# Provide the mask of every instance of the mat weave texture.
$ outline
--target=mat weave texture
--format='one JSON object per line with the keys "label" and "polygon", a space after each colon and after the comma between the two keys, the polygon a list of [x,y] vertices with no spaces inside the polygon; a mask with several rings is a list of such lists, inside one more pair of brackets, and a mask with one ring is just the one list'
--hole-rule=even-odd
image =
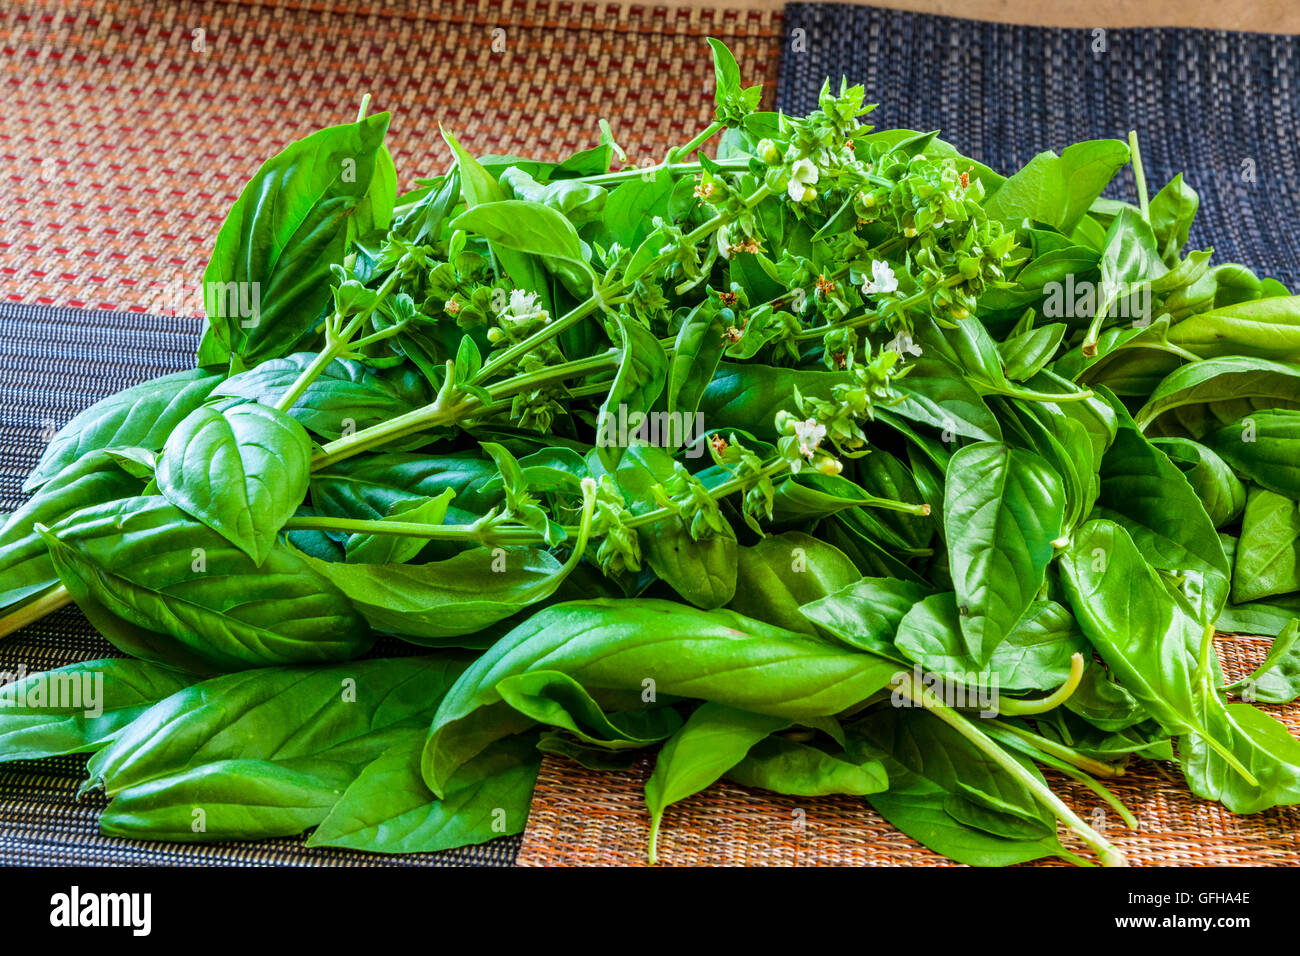
{"label": "mat weave texture", "polygon": [[389,139],[402,188],[449,165],[439,122],[475,153],[514,153],[554,159],[599,142],[598,117],[607,117],[634,165],[656,163],[669,147],[685,142],[712,119],[712,64],[705,36],[721,37],[733,48],[746,76],[774,90],[780,14],[537,0],[381,0],[260,3],[183,0],[71,2],[8,0],[0,6],[0,77],[6,97],[0,119],[0,300],[159,312],[170,311],[180,288],[195,289],[221,222],[243,185],[267,157],[316,128],[353,119],[363,93],[372,93],[371,109],[394,113]]}

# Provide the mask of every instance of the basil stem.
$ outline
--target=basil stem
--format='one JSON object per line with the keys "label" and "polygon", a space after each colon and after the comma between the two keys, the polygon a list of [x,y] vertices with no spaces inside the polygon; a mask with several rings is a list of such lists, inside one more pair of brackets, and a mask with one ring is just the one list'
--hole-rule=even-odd
{"label": "basil stem", "polygon": [[931,690],[916,682],[910,673],[902,672],[895,684],[896,690],[914,703],[924,707],[937,717],[950,725],[1031,792],[1037,799],[1083,839],[1097,854],[1103,866],[1128,866],[1127,861],[1121,852],[1081,818],[1034,775],[960,713],[944,704]]}

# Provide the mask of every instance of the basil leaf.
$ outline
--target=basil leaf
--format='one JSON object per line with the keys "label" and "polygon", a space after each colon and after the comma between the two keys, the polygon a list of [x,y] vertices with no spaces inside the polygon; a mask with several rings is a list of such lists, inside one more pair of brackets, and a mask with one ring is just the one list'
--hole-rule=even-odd
{"label": "basil leaf", "polygon": [[1234,604],[1243,604],[1264,598],[1300,590],[1300,508],[1295,501],[1262,489],[1254,488],[1249,492],[1242,522],[1242,534],[1237,546],[1233,570],[1231,595]]}
{"label": "basil leaf", "polygon": [[238,357],[237,370],[292,352],[297,342],[316,324],[331,298],[331,265],[343,263],[352,217],[365,205],[388,126],[389,113],[379,113],[355,123],[326,128],[293,143],[266,162],[246,185],[224,221],[203,278],[206,310],[213,340],[209,358]]}
{"label": "basil leaf", "polygon": [[778,737],[770,737],[755,745],[740,762],[725,772],[726,777],[744,786],[761,788],[781,794],[813,797],[834,794],[864,795],[884,791],[889,784],[885,768],[880,761],[871,758],[851,759],[845,754],[833,754],[803,743]]}
{"label": "basil leaf", "polygon": [[375,659],[325,667],[292,667],[251,670],[207,680],[176,693],[150,708],[91,759],[87,769],[92,782],[110,795],[205,765],[228,760],[259,761],[307,773],[343,787],[406,732],[426,725],[441,698],[465,668],[463,657],[447,656]]}
{"label": "basil leaf", "polygon": [[[260,567],[218,535],[189,518],[161,497],[132,498],[84,509],[54,526],[44,536],[61,580],[79,603],[85,598],[138,628],[169,637],[149,657],[159,663],[170,663],[175,649],[177,667],[197,659],[215,668],[232,669],[273,664],[347,659],[365,652],[372,638],[342,593],[281,544],[273,547]],[[126,653],[139,654],[142,648],[125,646]],[[115,633],[104,635],[117,644]]]}
{"label": "basil leaf", "polygon": [[894,643],[908,658],[928,671],[957,682],[979,687],[992,687],[1009,691],[1054,689],[1069,677],[1072,655],[1084,652],[1087,644],[1069,611],[1052,601],[1036,601],[984,665],[980,664],[968,652],[964,642],[955,598],[950,592],[927,596],[912,608],[900,622]]}
{"label": "basil leaf", "polygon": [[435,646],[459,646],[458,638],[465,638],[470,646],[481,646],[482,640],[473,634],[551,595],[562,581],[568,568],[545,551],[534,548],[497,549],[474,548],[442,561],[416,565],[333,563],[302,555],[302,561],[340,590],[371,626],[414,643]]}
{"label": "basil leaf", "polygon": [[1220,429],[1207,439],[1207,444],[1235,469],[1270,491],[1295,499],[1300,499],[1300,411],[1276,410],[1260,410],[1239,421]]}
{"label": "basil leaf", "polygon": [[797,531],[766,537],[753,547],[740,547],[736,593],[728,608],[743,615],[794,631],[816,635],[816,629],[801,612],[801,606],[825,597],[861,579],[860,575],[851,561],[833,546]]}
{"label": "basil leaf", "polygon": [[962,632],[972,656],[985,663],[1027,610],[1044,581],[1046,568],[1053,555],[1053,543],[1062,535],[1063,493],[1059,477],[1036,456],[1000,443],[976,443],[957,452],[948,465],[944,520],[951,569],[961,616]]}
{"label": "basil leaf", "polygon": [[1194,571],[1204,577],[1205,597],[1210,605],[1202,616],[1204,624],[1214,621],[1227,598],[1230,569],[1214,525],[1183,473],[1165,455],[1142,436],[1118,400],[1111,400],[1120,424],[1114,443],[1102,459],[1100,470],[1101,488],[1096,515],[1121,522],[1148,563],[1159,569],[1174,572]]}
{"label": "basil leaf", "polygon": [[1052,323],[1011,337],[999,345],[998,349],[1006,366],[1005,377],[1012,381],[1021,381],[1030,378],[1044,367],[1055,356],[1067,329],[1065,323]]}
{"label": "basil leaf", "polygon": [[411,733],[365,768],[349,787],[309,839],[308,846],[334,846],[386,853],[430,852],[485,842],[499,836],[523,832],[527,817],[540,757],[531,740],[519,738],[496,742],[455,774],[447,798],[435,799],[419,776],[422,735]]}
{"label": "basil leaf", "polygon": [[1247,356],[1291,363],[1300,362],[1300,296],[1276,296],[1232,304],[1188,316],[1175,323],[1169,331],[1168,342],[1202,358]]}
{"label": "basil leaf", "polygon": [[0,531],[0,606],[23,600],[58,582],[58,575],[49,557],[46,544],[34,526],[38,524],[51,526],[81,508],[139,494],[144,489],[144,482],[123,468],[120,460],[109,450],[95,449],[69,464],[42,486],[36,495],[8,517]]}
{"label": "basil leaf", "polygon": [[1176,436],[1185,435],[1198,439],[1221,426],[1237,420],[1261,408],[1300,408],[1300,366],[1254,358],[1234,356],[1214,358],[1184,365],[1165,378],[1134,417],[1138,428],[1145,433]]}
{"label": "basil leaf", "polygon": [[800,613],[821,630],[850,646],[902,662],[904,658],[893,643],[899,625],[910,610],[927,596],[930,589],[922,584],[890,577],[864,577],[827,596],[800,606]]}
{"label": "basil leaf", "polygon": [[267,557],[284,523],[292,516],[308,490],[312,445],[301,425],[283,413],[266,406],[246,402],[230,408],[200,407],[184,419],[169,436],[158,464],[157,479],[159,489],[168,500],[226,538],[260,565]]}
{"label": "basil leaf", "polygon": [[1228,691],[1235,692],[1248,702],[1289,703],[1300,695],[1300,619],[1294,618],[1276,636],[1264,661],[1252,674],[1228,687]]}
{"label": "basil leaf", "polygon": [[495,690],[514,710],[536,722],[563,729],[583,743],[611,750],[639,749],[668,738],[682,725],[681,717],[669,707],[621,711],[606,715],[598,703],[577,681],[558,671],[536,670],[508,677],[497,684]]}
{"label": "basil leaf", "polygon": [[[618,314],[615,319],[621,340],[622,350],[618,372],[598,413],[596,447],[602,463],[610,472],[617,468],[626,447],[631,442],[662,393],[668,377],[668,362],[665,351],[656,338],[647,328]],[[681,434],[667,436],[679,444],[685,443],[685,428]],[[670,415],[667,420],[670,424],[675,418]]]}
{"label": "basil leaf", "polygon": [[1059,157],[1051,151],[1040,152],[1023,168],[1005,181],[985,199],[984,206],[989,218],[1001,220],[1009,228],[1016,228],[1026,219],[1047,224],[1066,234],[1071,233],[1113,177],[1129,160],[1129,149],[1123,141],[1102,139],[1082,142],[1066,147]]}
{"label": "basil leaf", "polygon": [[1183,472],[1216,528],[1221,528],[1240,516],[1246,504],[1246,488],[1220,456],[1205,445],[1187,438],[1155,438],[1150,443],[1165,454]]}
{"label": "basil leaf", "polygon": [[202,842],[236,839],[252,840],[294,835],[321,822],[341,796],[342,786],[302,770],[262,761],[235,759],[208,763],[172,775],[156,778],[118,793],[100,816],[99,823],[103,835],[133,839]]}
{"label": "basil leaf", "polygon": [[792,723],[789,719],[749,712],[707,701],[694,711],[683,726],[667,741],[657,757],[655,767],[645,786],[645,799],[651,818],[649,855],[654,862],[656,837],[666,808],[708,787],[741,762],[752,747],[772,733],[787,728]]}
{"label": "basil leaf", "polygon": [[489,742],[510,732],[499,717],[504,703],[495,688],[505,677],[534,670],[559,670],[586,687],[637,690],[652,687],[655,693],[702,698],[723,705],[795,720],[837,713],[889,684],[897,665],[820,639],[772,627],[727,611],[703,611],[671,602],[650,599],[598,600],[558,604],[534,615],[488,649],[460,679],[439,708],[424,752],[423,769],[426,782],[435,793],[442,792],[451,773]]}
{"label": "basil leaf", "polygon": [[[345,545],[345,561],[356,564],[402,564],[415,558],[429,542],[426,538],[375,533],[349,535]],[[443,523],[454,494],[451,489],[446,489],[436,498],[414,498],[396,502],[379,521],[439,525]]]}

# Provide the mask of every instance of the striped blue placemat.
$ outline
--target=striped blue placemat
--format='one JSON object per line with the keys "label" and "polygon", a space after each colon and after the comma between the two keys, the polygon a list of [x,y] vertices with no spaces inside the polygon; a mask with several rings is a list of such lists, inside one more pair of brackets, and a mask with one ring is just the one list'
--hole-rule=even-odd
{"label": "striped blue placemat", "polygon": [[[965,153],[1004,174],[1016,170],[1038,152],[1090,138],[1126,138],[1130,129],[1137,130],[1151,194],[1180,171],[1201,196],[1201,207],[1191,239],[1196,248],[1214,247],[1217,261],[1237,261],[1296,290],[1300,278],[1300,37],[1173,28],[1133,29],[1061,29],[990,23],[844,4],[788,3],[777,102],[782,110],[799,115],[815,107],[824,77],[865,84],[868,101],[880,104],[869,118],[876,126],[936,130]],[[1121,179],[1113,198],[1136,198],[1131,175]]]}

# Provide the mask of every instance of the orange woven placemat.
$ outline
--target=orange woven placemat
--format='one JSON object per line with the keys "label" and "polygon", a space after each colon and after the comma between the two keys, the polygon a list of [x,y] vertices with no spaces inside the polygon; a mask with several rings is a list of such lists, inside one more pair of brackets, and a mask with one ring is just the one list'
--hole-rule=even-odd
{"label": "orange woven placemat", "polygon": [[[886,823],[863,799],[845,796],[812,799],[785,797],[723,781],[667,810],[659,836],[660,865],[950,865],[950,861],[931,852]],[[1139,830],[1129,830],[1091,791],[1049,771],[1048,783],[1089,823],[1100,830],[1136,865],[1193,866],[1221,865],[1252,866],[1300,864],[1300,807],[1286,807],[1251,816],[1232,815],[1218,804],[1193,797],[1175,767],[1135,760],[1125,775],[1106,783],[1139,819]],[[517,864],[523,866],[562,865],[644,865],[649,821],[642,789],[654,762],[649,757],[628,772],[591,772],[560,758],[548,757],[543,764]],[[1268,639],[1221,636],[1217,642],[1227,677],[1234,680],[1251,672],[1267,651]],[[1300,734],[1300,704],[1267,708]],[[1091,854],[1064,830],[1062,842],[1086,857]],[[1066,865],[1053,859],[1042,865]]]}
{"label": "orange woven placemat", "polygon": [[10,302],[169,312],[181,288],[197,285],[221,222],[245,181],[270,154],[318,127],[353,119],[363,92],[372,93],[372,109],[394,112],[390,140],[403,188],[449,164],[438,131],[440,121],[476,153],[517,153],[553,159],[598,142],[597,117],[607,116],[633,164],[657,160],[668,147],[685,141],[712,118],[712,64],[704,36],[720,36],[734,49],[745,75],[775,86],[781,16],[771,11],[673,8],[548,0],[237,2],[119,0],[8,2],[0,5],[0,61],[6,100],[0,115],[0,159],[5,169],[0,215],[0,293]]}

